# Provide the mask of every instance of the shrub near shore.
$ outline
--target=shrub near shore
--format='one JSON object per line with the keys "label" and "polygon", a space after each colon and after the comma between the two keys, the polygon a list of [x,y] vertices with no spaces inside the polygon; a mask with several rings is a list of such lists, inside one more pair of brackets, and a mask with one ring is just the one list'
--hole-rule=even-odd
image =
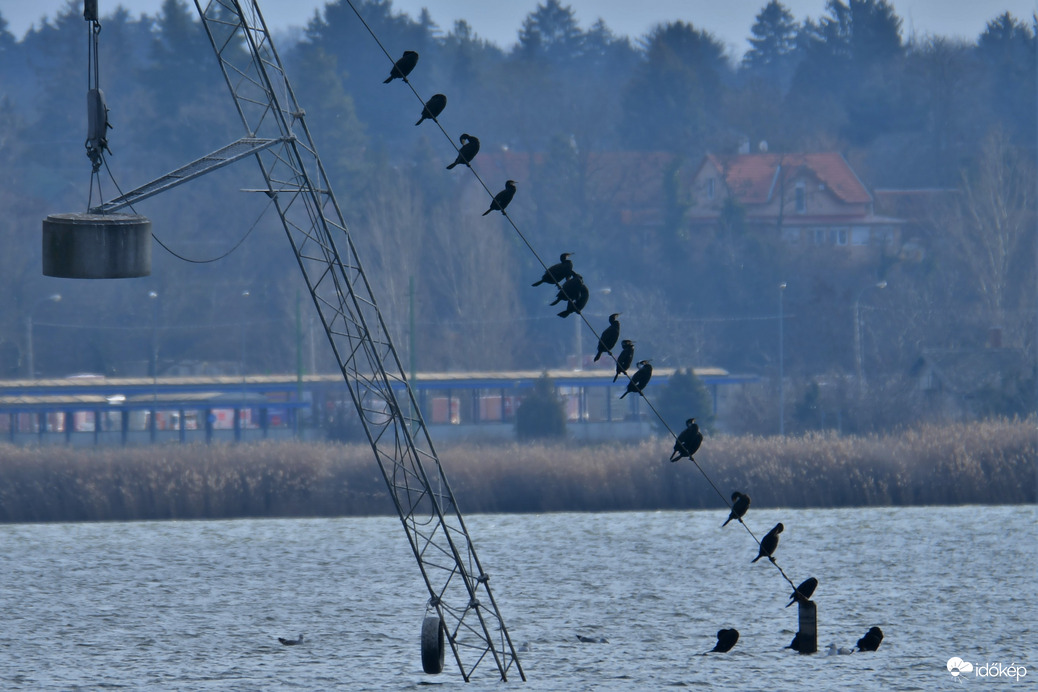
{"label": "shrub near shore", "polygon": [[[392,504],[369,446],[281,442],[232,446],[168,446],[92,449],[0,446],[0,522],[183,519],[394,514]],[[1035,502],[1037,448],[1034,418],[1026,421],[994,420],[967,425],[927,426],[885,436],[849,437],[821,433],[798,438],[709,436],[695,459],[724,495],[737,488],[751,494],[755,507],[819,507],[930,504],[1006,504]],[[672,465],[668,460],[673,441],[661,438],[634,445],[453,445],[439,448],[441,460],[462,512],[540,512],[720,508],[722,499],[688,459]]]}

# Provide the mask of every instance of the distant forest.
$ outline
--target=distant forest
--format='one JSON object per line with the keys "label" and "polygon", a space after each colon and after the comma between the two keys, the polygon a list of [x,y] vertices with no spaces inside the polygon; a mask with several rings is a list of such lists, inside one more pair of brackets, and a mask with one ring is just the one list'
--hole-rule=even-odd
{"label": "distant forest", "polygon": [[[422,96],[448,95],[440,123],[455,140],[463,131],[480,137],[483,158],[505,150],[538,155],[508,212],[547,262],[568,250],[593,293],[585,314],[602,329],[610,312],[622,312],[623,337],[637,340],[638,354],[663,367],[716,366],[761,375],[773,390],[745,402],[746,419],[773,430],[780,348],[778,313],[784,311],[782,354],[790,430],[829,427],[854,405],[846,382],[855,372],[855,309],[865,287],[885,280],[886,290],[869,292],[863,337],[870,383],[867,412],[855,412],[858,429],[879,429],[920,417],[927,407],[910,397],[911,380],[924,352],[982,350],[997,330],[1000,345],[1035,363],[1038,276],[1036,272],[1036,19],[997,12],[975,40],[906,35],[902,20],[885,0],[830,0],[821,16],[798,21],[780,1],[764,3],[747,33],[752,47],[737,60],[692,16],[677,18],[632,41],[599,21],[586,30],[564,2],[546,0],[525,18],[509,51],[482,39],[463,20],[448,28],[394,11],[391,0],[353,1],[392,57],[410,48],[421,55],[410,81]],[[156,239],[150,278],[75,282],[41,276],[40,220],[52,213],[86,211],[91,165],[84,153],[87,33],[80,2],[70,1],[63,12],[16,40],[0,13],[0,213],[0,378],[26,378],[30,359],[37,376],[58,377],[87,372],[119,376],[183,372],[279,372],[336,370],[288,243],[265,194],[255,164],[245,161],[142,203],[137,211],[151,218]],[[577,348],[574,320],[556,318],[549,289],[529,287],[544,270],[498,213],[481,218],[489,203],[466,169],[443,170],[456,154],[433,122],[415,126],[422,105],[399,79],[383,85],[392,64],[346,2],[334,0],[300,32],[275,34],[275,41],[399,350],[422,371],[561,367]],[[706,153],[735,153],[745,141],[773,152],[840,152],[868,188],[956,190],[952,203],[936,211],[924,252],[854,264],[732,225],[713,233],[691,232],[681,194],[669,195],[657,225],[632,230],[584,186],[588,156],[601,152],[670,153],[684,171],[695,170]],[[101,18],[99,74],[113,125],[101,192],[109,199],[244,135],[195,8],[183,0],[166,0],[157,15],[135,17],[118,7]],[[981,413],[1020,415],[1035,409],[1033,365],[1028,374],[983,385]],[[594,354],[595,338],[585,332],[581,351]]]}

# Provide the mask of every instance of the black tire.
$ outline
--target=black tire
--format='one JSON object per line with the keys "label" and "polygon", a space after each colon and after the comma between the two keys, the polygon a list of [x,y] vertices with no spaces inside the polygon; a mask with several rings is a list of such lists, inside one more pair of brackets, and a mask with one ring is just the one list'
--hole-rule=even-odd
{"label": "black tire", "polygon": [[423,622],[421,637],[421,653],[423,670],[427,674],[438,674],[442,672],[444,667],[445,648],[444,644],[444,629],[441,619],[436,615],[426,616]]}

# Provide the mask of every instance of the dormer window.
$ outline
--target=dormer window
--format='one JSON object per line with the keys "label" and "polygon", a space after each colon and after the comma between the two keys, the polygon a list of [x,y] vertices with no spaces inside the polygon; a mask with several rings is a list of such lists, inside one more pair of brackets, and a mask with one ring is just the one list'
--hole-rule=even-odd
{"label": "dormer window", "polygon": [[806,212],[806,199],[805,186],[803,182],[797,182],[795,189],[795,209],[796,213],[802,214]]}
{"label": "dormer window", "polygon": [[715,197],[715,178],[712,177],[707,180],[707,196],[709,200],[713,200]]}

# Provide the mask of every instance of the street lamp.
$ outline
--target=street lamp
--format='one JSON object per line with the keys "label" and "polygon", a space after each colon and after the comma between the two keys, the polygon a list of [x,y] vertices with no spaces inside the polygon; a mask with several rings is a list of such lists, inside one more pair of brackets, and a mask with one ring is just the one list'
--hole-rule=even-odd
{"label": "street lamp", "polygon": [[779,430],[780,436],[784,436],[784,299],[784,292],[787,286],[787,282],[782,282],[778,285],[779,293]]}
{"label": "street lamp", "polygon": [[49,296],[37,300],[30,309],[26,321],[26,343],[28,378],[31,379],[35,377],[34,364],[33,327],[33,314],[36,308],[47,302],[59,302],[62,298],[61,294],[56,293]]}
{"label": "street lamp", "polygon": [[[240,368],[242,377],[243,387],[245,380],[245,347],[246,343],[245,336],[245,326],[244,311],[241,316],[240,325],[241,348],[240,363]],[[241,297],[246,300],[250,295],[250,291],[248,289],[241,291]]]}
{"label": "street lamp", "polygon": [[153,380],[157,380],[158,335],[158,311],[159,307],[158,300],[159,295],[155,290],[150,290],[147,295],[152,302],[152,333],[151,356],[151,372]]}
{"label": "street lamp", "polygon": [[865,386],[865,379],[862,343],[862,329],[861,300],[864,293],[871,288],[882,289],[887,288],[887,282],[883,280],[873,284],[867,285],[860,290],[856,298],[854,311],[855,319],[854,330],[856,371],[859,395],[863,393]]}

